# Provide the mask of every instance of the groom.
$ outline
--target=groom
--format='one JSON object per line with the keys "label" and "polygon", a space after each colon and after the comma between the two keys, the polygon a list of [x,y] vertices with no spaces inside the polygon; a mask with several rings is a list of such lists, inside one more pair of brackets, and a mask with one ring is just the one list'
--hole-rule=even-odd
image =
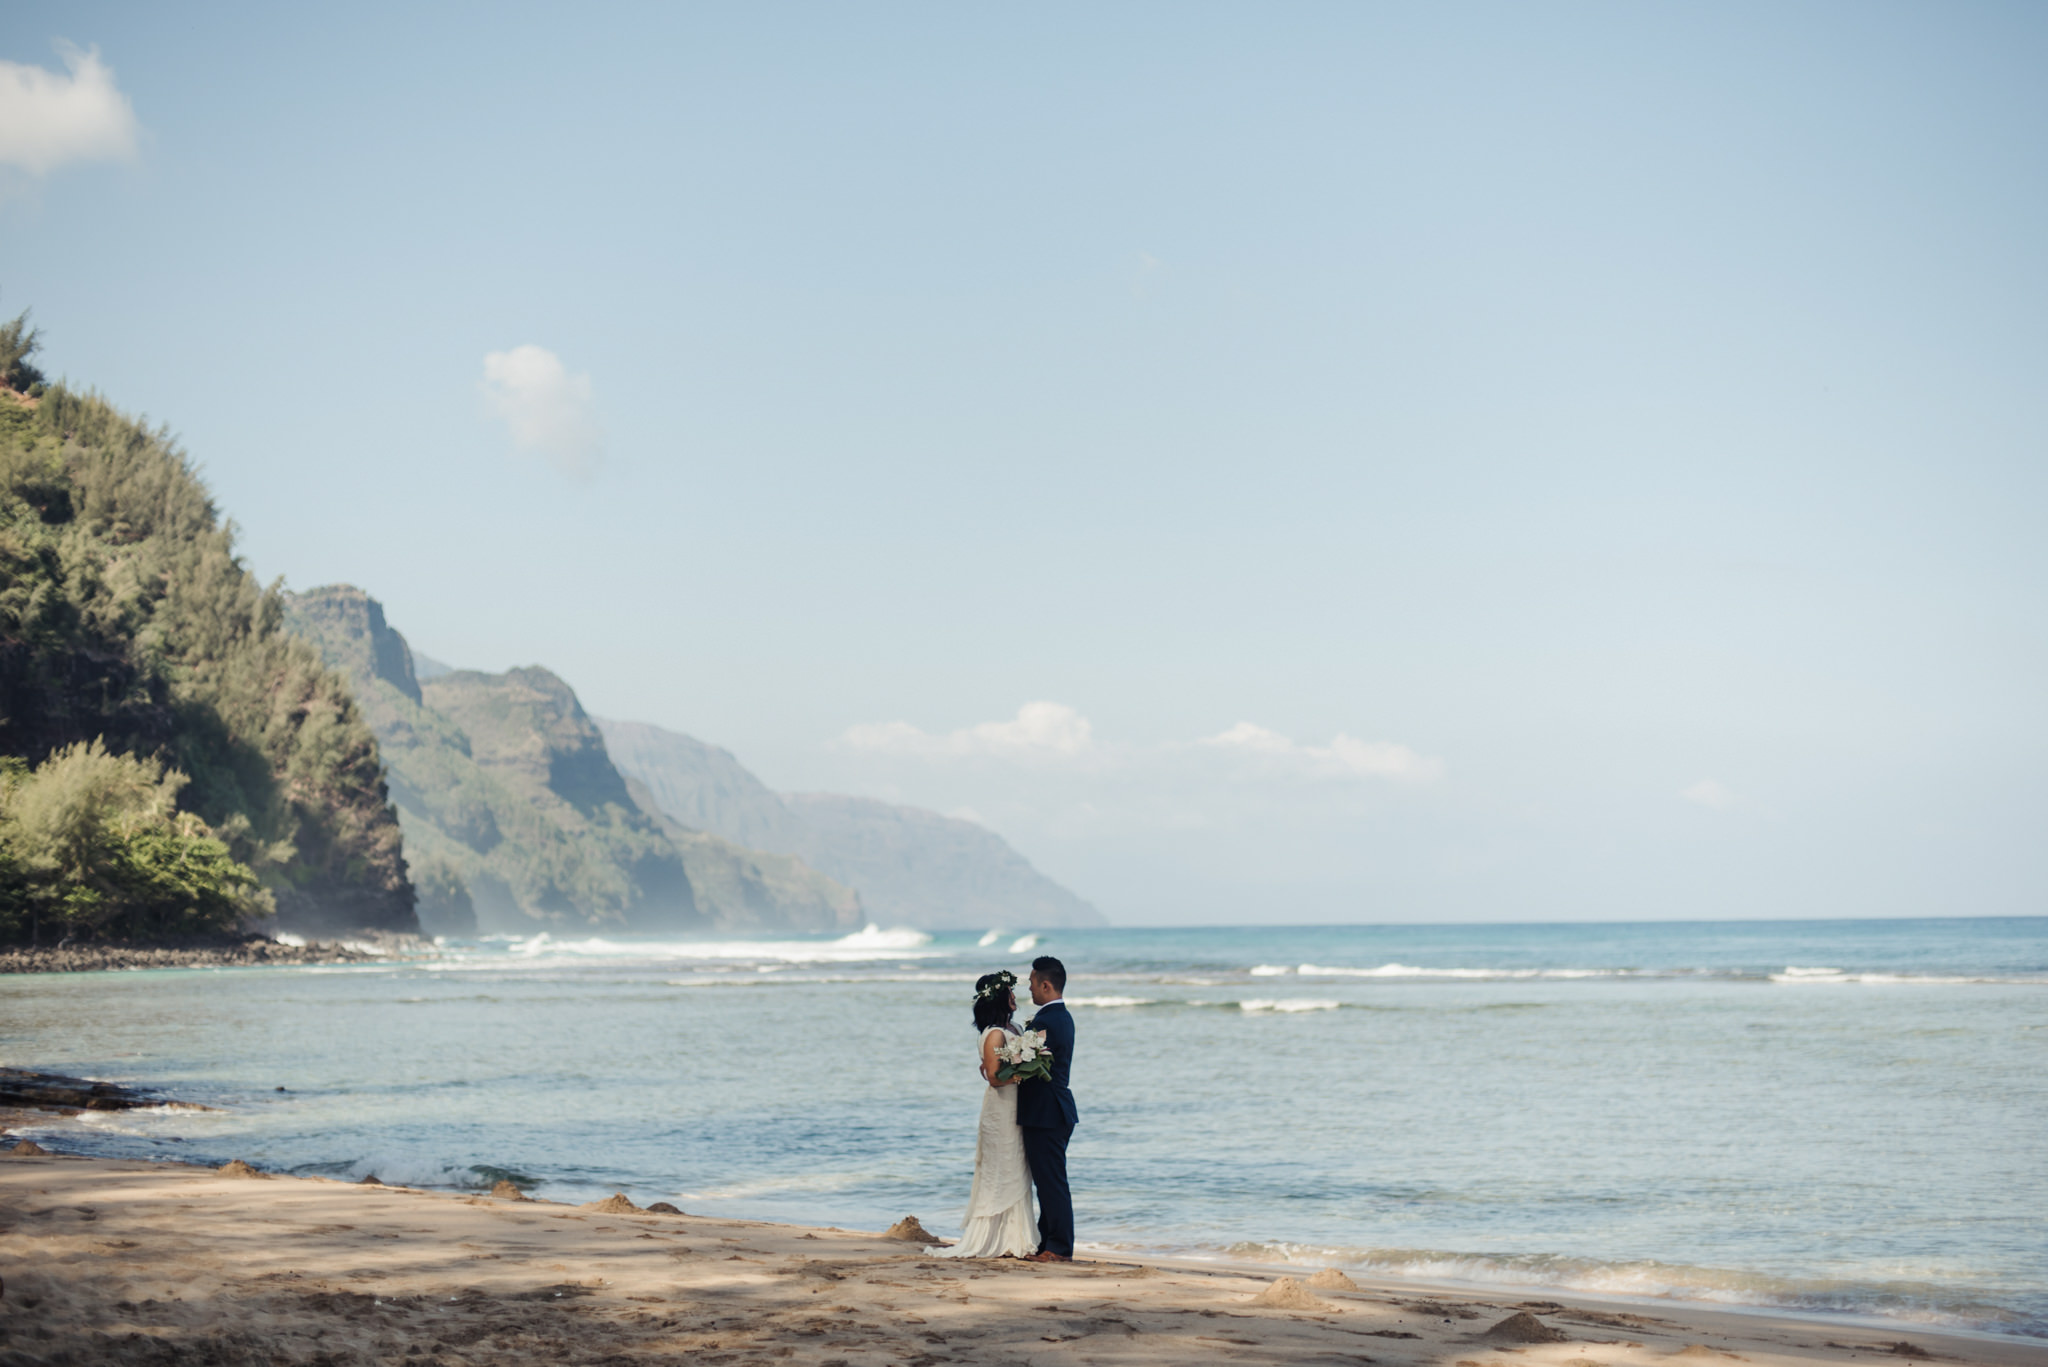
{"label": "groom", "polygon": [[1026,1157],[1039,1201],[1040,1248],[1028,1260],[1043,1262],[1071,1262],[1074,1240],[1071,1196],[1066,1170],[1066,1150],[1079,1114],[1068,1084],[1076,1029],[1062,996],[1067,975],[1059,959],[1043,955],[1034,961],[1029,981],[1031,997],[1038,1010],[1025,1028],[1044,1031],[1051,1054],[1051,1080],[1028,1080],[1019,1084],[1016,1113]]}

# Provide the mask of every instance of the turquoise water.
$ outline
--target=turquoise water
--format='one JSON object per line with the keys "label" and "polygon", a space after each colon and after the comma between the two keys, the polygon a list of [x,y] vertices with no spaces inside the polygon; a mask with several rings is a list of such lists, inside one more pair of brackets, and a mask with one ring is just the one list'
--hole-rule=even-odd
{"label": "turquoise water", "polygon": [[1081,1239],[1091,1246],[1347,1264],[1383,1276],[1767,1305],[2048,1337],[2048,920],[1063,931],[992,938],[875,930],[834,942],[498,941],[448,945],[434,958],[375,966],[13,977],[0,981],[0,1060],[144,1084],[223,1109],[92,1116],[31,1131],[45,1144],[78,1152],[166,1156],[421,1184],[475,1187],[509,1174],[558,1200],[618,1191],[703,1212],[875,1228],[913,1212],[936,1230],[956,1229],[968,1188],[978,1094],[968,1000],[974,975],[1052,951],[1068,962],[1079,1033],[1073,1077],[1083,1116],[1071,1154]]}

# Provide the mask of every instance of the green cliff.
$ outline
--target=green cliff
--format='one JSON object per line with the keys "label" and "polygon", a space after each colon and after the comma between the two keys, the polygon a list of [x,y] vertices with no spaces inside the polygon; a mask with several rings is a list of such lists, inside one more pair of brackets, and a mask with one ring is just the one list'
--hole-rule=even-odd
{"label": "green cliff", "polygon": [[387,624],[381,605],[358,588],[333,586],[287,596],[290,624],[353,680],[382,749],[413,861],[423,923],[436,934],[519,933],[545,928],[669,933],[702,930],[821,931],[858,926],[860,909],[854,894],[793,860],[749,851],[649,814],[612,764],[603,738],[565,681],[537,666],[496,674],[418,666],[405,638]]}

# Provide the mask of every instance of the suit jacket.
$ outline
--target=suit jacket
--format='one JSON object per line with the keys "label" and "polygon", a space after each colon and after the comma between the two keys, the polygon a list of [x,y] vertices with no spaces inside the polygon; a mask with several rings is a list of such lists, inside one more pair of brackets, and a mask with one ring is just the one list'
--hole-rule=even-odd
{"label": "suit jacket", "polygon": [[1075,1037],[1075,1027],[1070,1011],[1062,1000],[1046,1004],[1027,1024],[1025,1028],[1045,1031],[1052,1056],[1050,1081],[1031,1079],[1018,1085],[1017,1124],[1022,1127],[1041,1128],[1070,1128],[1078,1123],[1078,1111],[1069,1086],[1070,1073]]}

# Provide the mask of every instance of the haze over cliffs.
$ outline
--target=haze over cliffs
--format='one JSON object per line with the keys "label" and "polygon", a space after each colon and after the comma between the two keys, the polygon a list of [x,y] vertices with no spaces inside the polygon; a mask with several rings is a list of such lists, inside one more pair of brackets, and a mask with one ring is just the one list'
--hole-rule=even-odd
{"label": "haze over cliffs", "polygon": [[717,837],[683,831],[642,809],[606,753],[605,743],[568,684],[546,669],[532,666],[500,674],[437,669],[422,683],[408,643],[386,623],[380,603],[352,586],[332,586],[286,596],[291,628],[317,644],[329,665],[348,673],[380,742],[420,898],[422,925],[437,933],[525,933],[544,928],[673,933],[706,930],[832,931],[861,924],[861,903],[850,890],[786,857],[742,850]]}
{"label": "haze over cliffs", "polygon": [[1000,836],[972,822],[873,799],[829,794],[776,794],[720,747],[648,724],[597,719],[615,765],[645,786],[652,800],[677,821],[757,848],[799,855],[812,866],[858,889],[874,920],[937,929],[1020,928],[1099,925],[1105,920],[1096,908],[1037,871]]}
{"label": "haze over cliffs", "polygon": [[576,928],[633,932],[739,931],[822,932],[857,928],[864,920],[937,929],[1101,925],[1097,910],[1041,874],[999,836],[973,823],[870,799],[823,794],[776,794],[724,749],[653,725],[592,719],[564,680],[540,666],[489,674],[419,660],[376,600],[343,584],[286,596],[287,621],[350,679],[383,751],[427,930],[439,933],[504,933]]}

